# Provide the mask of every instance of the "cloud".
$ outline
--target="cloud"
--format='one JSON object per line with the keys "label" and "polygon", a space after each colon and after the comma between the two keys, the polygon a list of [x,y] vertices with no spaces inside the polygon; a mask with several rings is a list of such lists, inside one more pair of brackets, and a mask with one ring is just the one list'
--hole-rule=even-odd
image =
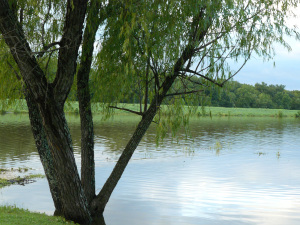
{"label": "cloud", "polygon": [[[273,61],[264,62],[261,58],[257,57],[253,57],[247,64],[243,69],[235,78],[238,82],[252,84],[264,82],[268,84],[281,84],[285,85],[287,90],[300,90],[300,41],[295,39],[296,38],[288,37],[287,36],[286,41],[291,47],[293,50],[289,51],[284,47],[279,45],[275,45],[275,50],[276,54]],[[299,24],[300,14],[300,6],[294,10],[294,11],[297,16],[296,18],[290,18],[288,22],[291,26]],[[276,66],[273,66],[274,61]]]}

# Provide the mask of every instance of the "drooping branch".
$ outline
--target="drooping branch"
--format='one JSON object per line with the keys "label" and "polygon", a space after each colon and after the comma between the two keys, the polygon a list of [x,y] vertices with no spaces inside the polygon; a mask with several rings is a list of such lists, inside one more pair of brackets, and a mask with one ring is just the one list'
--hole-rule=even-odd
{"label": "drooping branch", "polygon": [[144,112],[147,111],[148,107],[148,99],[149,83],[149,76],[150,62],[150,58],[148,55],[147,62],[146,71],[145,86],[145,90],[144,105]]}
{"label": "drooping branch", "polygon": [[12,70],[16,76],[16,77],[20,82],[21,78],[19,74],[11,64],[8,60],[7,63]]}
{"label": "drooping branch", "polygon": [[52,4],[51,0],[48,0],[48,5],[47,12],[44,19],[42,23],[42,27],[41,25],[42,29],[41,33],[42,37],[42,43],[44,47],[45,45],[45,36],[44,38],[45,34],[45,25],[47,22],[49,18],[50,14],[50,12]]}

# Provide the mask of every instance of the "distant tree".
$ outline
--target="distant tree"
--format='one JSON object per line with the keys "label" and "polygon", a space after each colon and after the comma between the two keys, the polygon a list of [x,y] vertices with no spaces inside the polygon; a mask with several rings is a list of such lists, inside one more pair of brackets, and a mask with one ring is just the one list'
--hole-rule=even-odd
{"label": "distant tree", "polygon": [[[288,48],[283,35],[292,36],[297,31],[286,26],[286,17],[292,8],[298,5],[300,1],[280,0],[251,0],[243,1],[239,0],[159,1],[122,0],[118,1],[82,0],[52,1],[16,0],[0,0],[0,54],[2,58],[0,80],[7,85],[7,90],[1,89],[1,97],[12,98],[7,93],[17,91],[26,98],[34,138],[47,177],[57,214],[61,214],[66,218],[86,225],[101,216],[109,199],[137,146],[151,123],[156,120],[158,127],[174,129],[188,122],[188,115],[183,114],[183,106],[189,98],[182,99],[182,94],[196,96],[189,99],[190,104],[212,85],[222,86],[237,74],[254,53],[268,60],[274,54],[272,44],[277,41]],[[132,136],[125,147],[115,167],[99,193],[95,193],[95,178],[93,128],[91,108],[90,80],[93,84],[92,94],[96,100],[107,103],[108,109],[122,109],[141,116],[141,120]],[[81,149],[81,178],[78,173],[74,157],[72,141],[64,113],[64,106],[74,82],[76,77],[77,96],[79,103],[82,142]],[[170,106],[166,123],[155,117],[160,110],[160,105],[168,98],[173,98],[171,102],[174,107]],[[125,101],[132,97],[132,93],[137,93],[140,110],[135,111],[121,107],[117,103]],[[254,96],[247,96],[247,90],[252,87],[239,87],[239,95],[244,97],[242,104],[252,106]],[[232,69],[228,60],[240,62],[240,68],[236,70]],[[196,85],[183,85],[184,90],[179,90],[175,84],[176,79],[184,84],[191,83]],[[97,36],[101,39],[101,45],[94,51]],[[200,82],[193,80],[194,76],[200,78]],[[94,73],[90,73],[93,61]]]}
{"label": "distant tree", "polygon": [[266,94],[270,94],[270,92],[268,92],[268,87],[267,83],[263,82],[261,84],[257,83],[255,84],[255,88],[258,92]]}
{"label": "distant tree", "polygon": [[251,108],[255,106],[256,100],[259,94],[259,93],[255,88],[254,86],[245,84],[243,85],[237,89],[236,94],[237,98],[235,103],[237,108],[238,107],[247,108]]}
{"label": "distant tree", "polygon": [[289,96],[285,91],[282,98],[282,108],[286,109],[290,109],[291,108],[291,104],[292,100],[290,96]]}
{"label": "distant tree", "polygon": [[273,105],[272,98],[271,99],[270,95],[264,93],[260,93],[257,97],[256,101],[254,105],[255,108],[274,108],[274,103]]}
{"label": "distant tree", "polygon": [[282,92],[278,92],[274,95],[273,100],[276,105],[275,107],[277,108],[284,109],[290,109],[291,107],[291,99],[289,95],[283,91]]}
{"label": "distant tree", "polygon": [[297,110],[295,109],[300,110],[300,91],[292,91],[291,94],[292,96],[291,109],[295,110]]}

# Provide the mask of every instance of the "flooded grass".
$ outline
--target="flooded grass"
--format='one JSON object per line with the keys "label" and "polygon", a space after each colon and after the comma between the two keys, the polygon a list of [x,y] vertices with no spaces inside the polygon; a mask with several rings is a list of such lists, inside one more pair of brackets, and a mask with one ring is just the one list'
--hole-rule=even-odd
{"label": "flooded grass", "polygon": [[25,173],[32,169],[30,168],[24,168],[18,167],[20,168],[13,168],[9,169],[5,168],[0,168],[0,188],[2,188],[6,186],[15,185],[13,184],[23,185],[35,182],[37,178],[44,178],[45,176],[46,175],[38,174],[31,174],[23,176],[19,176],[23,173]]}

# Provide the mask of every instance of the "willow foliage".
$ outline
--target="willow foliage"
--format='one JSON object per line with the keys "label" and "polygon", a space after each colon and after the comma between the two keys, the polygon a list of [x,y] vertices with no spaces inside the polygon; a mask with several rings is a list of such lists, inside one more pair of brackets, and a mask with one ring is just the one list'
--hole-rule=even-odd
{"label": "willow foliage", "polygon": [[[41,67],[44,71],[50,83],[54,78],[56,71],[58,45],[56,45],[61,37],[63,28],[64,15],[66,10],[65,7],[65,1],[51,0],[44,0],[40,1],[30,0],[20,0],[22,1],[9,0],[10,6],[14,11],[24,31],[25,36],[29,43],[34,55],[36,56]],[[9,103],[14,103],[14,100],[23,98],[23,85],[22,76],[20,76],[18,67],[12,57],[8,48],[0,34],[0,80],[1,84],[0,91],[0,100],[3,109]]]}
{"label": "willow foliage", "polygon": [[229,0],[207,1],[123,1],[123,6],[113,12],[116,14],[108,18],[106,25],[100,50],[95,63],[98,72],[96,78],[101,86],[99,98],[110,102],[115,100],[117,102],[128,97],[128,93],[133,91],[144,92],[148,65],[150,68],[148,82],[152,83],[149,87],[150,92],[155,91],[154,84],[154,73],[157,73],[160,83],[167,76],[172,73],[174,65],[190,41],[195,29],[205,33],[204,38],[193,44],[193,55],[182,71],[189,79],[195,76],[205,76],[204,80],[209,81],[220,82],[233,76],[238,71],[231,69],[231,61],[242,63],[250,58],[253,53],[257,54],[265,59],[270,59],[274,54],[273,44],[278,43],[290,48],[284,40],[285,35],[299,35],[294,28],[288,27],[286,23],[287,16],[291,14],[292,6],[297,5],[298,1],[267,1],[263,0],[251,1]]}
{"label": "willow foliage", "polygon": [[[299,39],[299,34],[296,28],[287,26],[287,18],[293,16],[292,9],[298,5],[300,1],[280,0],[271,1],[267,0],[202,0],[196,1],[192,0],[182,1],[177,0],[165,1],[152,0],[150,1],[122,1],[122,7],[115,10],[113,15],[107,19],[100,50],[95,61],[96,74],[92,78],[99,88],[95,90],[96,101],[104,102],[115,107],[122,101],[132,101],[133,95],[138,96],[141,105],[139,113],[141,114],[147,109],[147,105],[159,91],[164,80],[173,73],[174,67],[186,48],[191,48],[191,54],[188,60],[182,67],[167,97],[169,106],[169,110],[164,114],[169,115],[167,119],[158,125],[176,126],[187,121],[183,108],[183,104],[194,105],[199,105],[203,90],[213,85],[221,86],[238,73],[253,54],[260,56],[264,60],[272,59],[275,53],[273,44],[280,44],[289,49],[291,48],[284,39],[288,36],[294,36]],[[201,79],[199,83],[195,82],[194,76]],[[181,98],[185,94],[190,94],[189,97]],[[180,87],[186,87],[183,91]],[[174,110],[171,106],[177,107]],[[174,97],[171,101],[169,97]]]}
{"label": "willow foliage", "polygon": [[[213,0],[189,0],[185,1],[175,0],[168,1],[150,0],[124,0],[120,1],[108,1],[107,4],[112,4],[112,8],[107,15],[105,23],[99,30],[97,39],[100,39],[100,46],[95,52],[94,69],[91,78],[93,90],[94,101],[108,103],[115,106],[121,102],[132,100],[133,96],[138,96],[142,113],[158,91],[165,78],[171,74],[177,61],[186,47],[190,46],[193,50],[191,57],[181,70],[177,79],[170,92],[175,99],[167,102],[178,106],[182,100],[175,94],[183,93],[194,94],[185,98],[185,103],[194,104],[199,104],[199,97],[204,89],[213,84],[222,86],[223,82],[233,77],[250,57],[254,53],[265,59],[271,59],[274,54],[273,43],[278,43],[289,49],[291,47],[285,42],[284,37],[294,35],[299,39],[299,34],[296,29],[287,26],[287,18],[292,15],[292,9],[299,4],[299,0]],[[11,0],[11,4],[17,14],[28,41],[49,81],[53,81],[56,71],[58,43],[62,35],[64,17],[66,10],[65,1],[47,0],[40,1],[28,0],[17,1]],[[0,99],[22,97],[22,81],[15,78],[18,70],[2,40],[0,41],[1,72],[0,76],[1,84],[8,84],[0,88]],[[192,82],[194,89],[179,90],[178,81],[187,87]],[[200,35],[201,31],[205,35],[197,41],[192,41],[194,35]],[[201,83],[197,84],[193,82],[193,76],[202,78]]]}

